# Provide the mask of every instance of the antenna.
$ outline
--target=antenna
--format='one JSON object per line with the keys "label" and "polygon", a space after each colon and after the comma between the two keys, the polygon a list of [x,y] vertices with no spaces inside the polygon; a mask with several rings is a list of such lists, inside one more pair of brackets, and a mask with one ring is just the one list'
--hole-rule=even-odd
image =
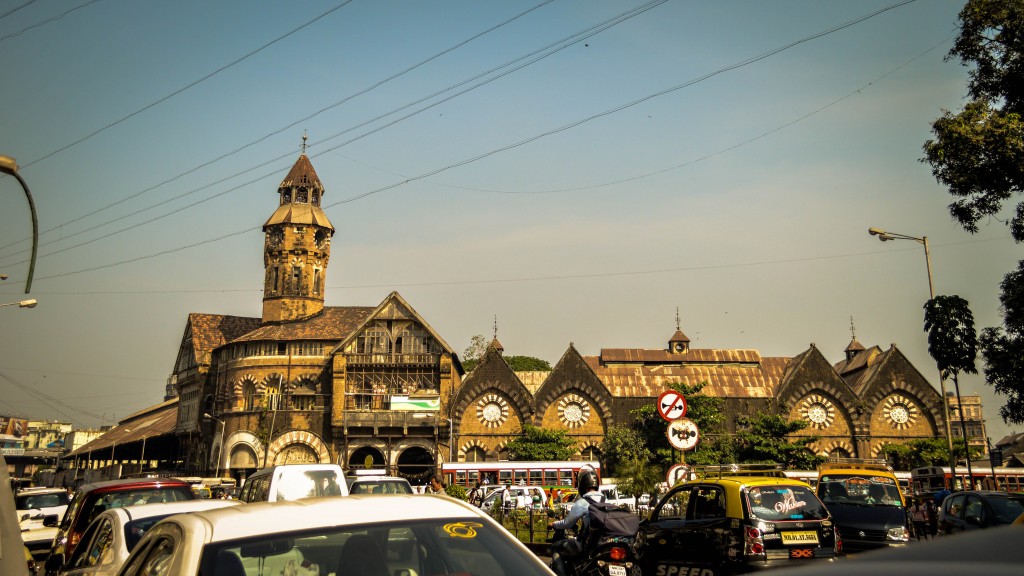
{"label": "antenna", "polygon": [[850,317],[850,322],[851,338],[852,340],[856,340],[854,322],[852,314]]}

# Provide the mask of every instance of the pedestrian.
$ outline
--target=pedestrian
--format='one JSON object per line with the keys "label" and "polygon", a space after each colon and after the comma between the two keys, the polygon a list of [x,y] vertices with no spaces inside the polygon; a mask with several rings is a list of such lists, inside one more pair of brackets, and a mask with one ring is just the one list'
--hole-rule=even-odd
{"label": "pedestrian", "polygon": [[557,488],[552,491],[551,498],[551,504],[557,504],[561,503],[562,498],[560,489]]}
{"label": "pedestrian", "polygon": [[510,486],[507,482],[503,488],[502,495],[502,503],[503,507],[506,512],[510,511],[512,504],[512,498],[510,490]]}
{"label": "pedestrian", "polygon": [[914,527],[915,535],[920,542],[922,534],[927,541],[928,537],[927,526],[928,519],[927,508],[922,499],[916,501],[910,512]]}
{"label": "pedestrian", "polygon": [[928,533],[933,537],[937,535],[938,527],[938,517],[935,503],[933,499],[929,499],[925,501],[926,507],[928,529]]}
{"label": "pedestrian", "polygon": [[445,494],[444,486],[440,474],[431,477],[429,486],[428,493],[433,494]]}
{"label": "pedestrian", "polygon": [[469,493],[468,497],[468,501],[475,506],[480,507],[482,500],[482,490],[481,483],[478,481],[474,487]]}

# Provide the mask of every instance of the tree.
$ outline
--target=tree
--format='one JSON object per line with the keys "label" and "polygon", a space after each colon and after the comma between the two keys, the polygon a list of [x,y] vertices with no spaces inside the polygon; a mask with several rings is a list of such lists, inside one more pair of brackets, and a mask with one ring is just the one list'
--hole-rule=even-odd
{"label": "tree", "polygon": [[[724,434],[722,413],[724,405],[724,399],[704,395],[702,391],[709,383],[703,382],[694,386],[678,383],[669,383],[667,387],[680,393],[687,401],[687,417],[696,424],[700,434],[700,440],[694,450],[685,454],[686,463],[694,464],[710,464],[731,461],[731,443],[728,437]],[[667,471],[671,465],[680,461],[679,453],[670,446],[666,434],[666,423],[657,412],[656,407],[653,402],[630,412],[635,418],[633,427],[638,432],[653,455],[652,462]]]}
{"label": "tree", "polygon": [[659,466],[644,458],[632,458],[622,463],[618,474],[619,480],[617,487],[622,492],[636,496],[646,493],[653,494],[660,483],[666,479]]}
{"label": "tree", "polygon": [[773,462],[783,464],[788,468],[802,470],[815,469],[817,465],[825,461],[825,457],[814,454],[807,446],[811,443],[817,441],[818,437],[804,436],[788,439],[791,435],[804,429],[809,426],[809,422],[799,420],[787,421],[785,416],[759,413],[754,417],[742,417],[737,420],[738,426],[736,437],[736,454],[740,462],[749,463],[760,463]]}
{"label": "tree", "polygon": [[529,356],[504,356],[505,360],[513,370],[517,372],[532,371],[552,371],[550,363],[541,359]]}
{"label": "tree", "polygon": [[487,341],[483,335],[478,334],[473,336],[469,346],[465,349],[462,360],[462,365],[467,372],[472,370],[478,364],[480,359],[487,350]]}
{"label": "tree", "polygon": [[556,461],[567,460],[571,458],[574,452],[573,448],[574,442],[566,436],[565,431],[537,427],[527,424],[523,428],[523,434],[509,442],[507,446],[510,460],[531,461],[551,460]]}
{"label": "tree", "polygon": [[[927,466],[947,466],[949,461],[947,441],[943,438],[919,438],[903,444],[886,444],[880,451],[880,456],[884,457],[896,470],[909,470],[915,468]],[[967,454],[966,442],[961,438],[955,438],[954,443],[954,454],[956,458],[966,458]]]}
{"label": "tree", "polygon": [[[1018,243],[1024,241],[1024,203],[1019,199],[1024,187],[1024,11],[1024,0],[968,0],[960,14],[960,32],[946,59],[959,59],[963,65],[971,67],[967,89],[970,100],[958,114],[947,111],[931,125],[935,137],[924,144],[924,162],[930,165],[935,179],[948,188],[955,201],[948,205],[952,218],[970,233],[977,233],[979,221],[1000,217],[1011,198],[1017,197],[1017,204],[1006,222],[1013,238]],[[1009,399],[999,413],[1007,423],[1024,423],[1024,315],[1021,311],[1024,294],[1024,261],[1020,261],[1017,271],[1005,275],[1001,288],[1004,328],[983,329],[980,345],[985,364],[986,382]]]}
{"label": "tree", "polygon": [[608,430],[600,447],[605,475],[615,477],[625,474],[621,471],[629,462],[640,461],[650,462],[655,455],[647,447],[644,437],[636,429],[626,426],[612,426]]}

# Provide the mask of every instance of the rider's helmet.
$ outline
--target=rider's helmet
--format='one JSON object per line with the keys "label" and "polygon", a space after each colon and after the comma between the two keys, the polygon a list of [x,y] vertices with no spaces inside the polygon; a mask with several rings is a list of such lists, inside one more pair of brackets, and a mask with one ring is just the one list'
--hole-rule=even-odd
{"label": "rider's helmet", "polygon": [[593,469],[585,468],[580,470],[577,477],[577,490],[580,496],[585,494],[598,488],[598,478],[596,473]]}

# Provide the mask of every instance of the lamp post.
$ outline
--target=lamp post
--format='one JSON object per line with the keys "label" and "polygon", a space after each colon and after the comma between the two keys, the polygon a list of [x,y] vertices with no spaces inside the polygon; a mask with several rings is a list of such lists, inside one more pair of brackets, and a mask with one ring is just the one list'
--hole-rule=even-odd
{"label": "lamp post", "polygon": [[[922,245],[925,253],[929,290],[929,299],[934,301],[935,295],[934,290],[929,246],[927,236],[917,237],[887,231],[873,227],[868,229],[869,235],[876,236],[883,242],[894,240],[912,240]],[[945,432],[948,448],[948,457],[953,485],[952,489],[956,489],[956,475],[950,419],[950,409],[943,374],[939,369],[939,378],[944,414]]]}
{"label": "lamp post", "polygon": [[8,174],[13,176],[17,179],[24,191],[28,201],[31,215],[33,236],[32,241],[32,246],[29,270],[26,283],[25,294],[30,292],[37,252],[38,240],[38,224],[36,210],[33,199],[27,184],[18,172],[18,167],[15,159],[8,156],[0,155],[0,172]]}
{"label": "lamp post", "polygon": [[38,303],[36,299],[21,300],[23,301],[4,303],[0,304],[0,307],[10,306],[17,305],[21,308],[32,308],[36,307]]}
{"label": "lamp post", "polygon": [[219,449],[216,463],[215,476],[219,478],[220,468],[220,463],[223,457],[223,452],[224,448],[223,444],[226,425],[224,421],[215,417],[208,413],[203,413],[204,417],[215,421],[220,424],[221,432],[220,434]]}
{"label": "lamp post", "polygon": [[453,433],[454,435],[453,420],[450,418],[445,418],[449,426],[449,455],[448,462],[452,462],[453,458]]}

